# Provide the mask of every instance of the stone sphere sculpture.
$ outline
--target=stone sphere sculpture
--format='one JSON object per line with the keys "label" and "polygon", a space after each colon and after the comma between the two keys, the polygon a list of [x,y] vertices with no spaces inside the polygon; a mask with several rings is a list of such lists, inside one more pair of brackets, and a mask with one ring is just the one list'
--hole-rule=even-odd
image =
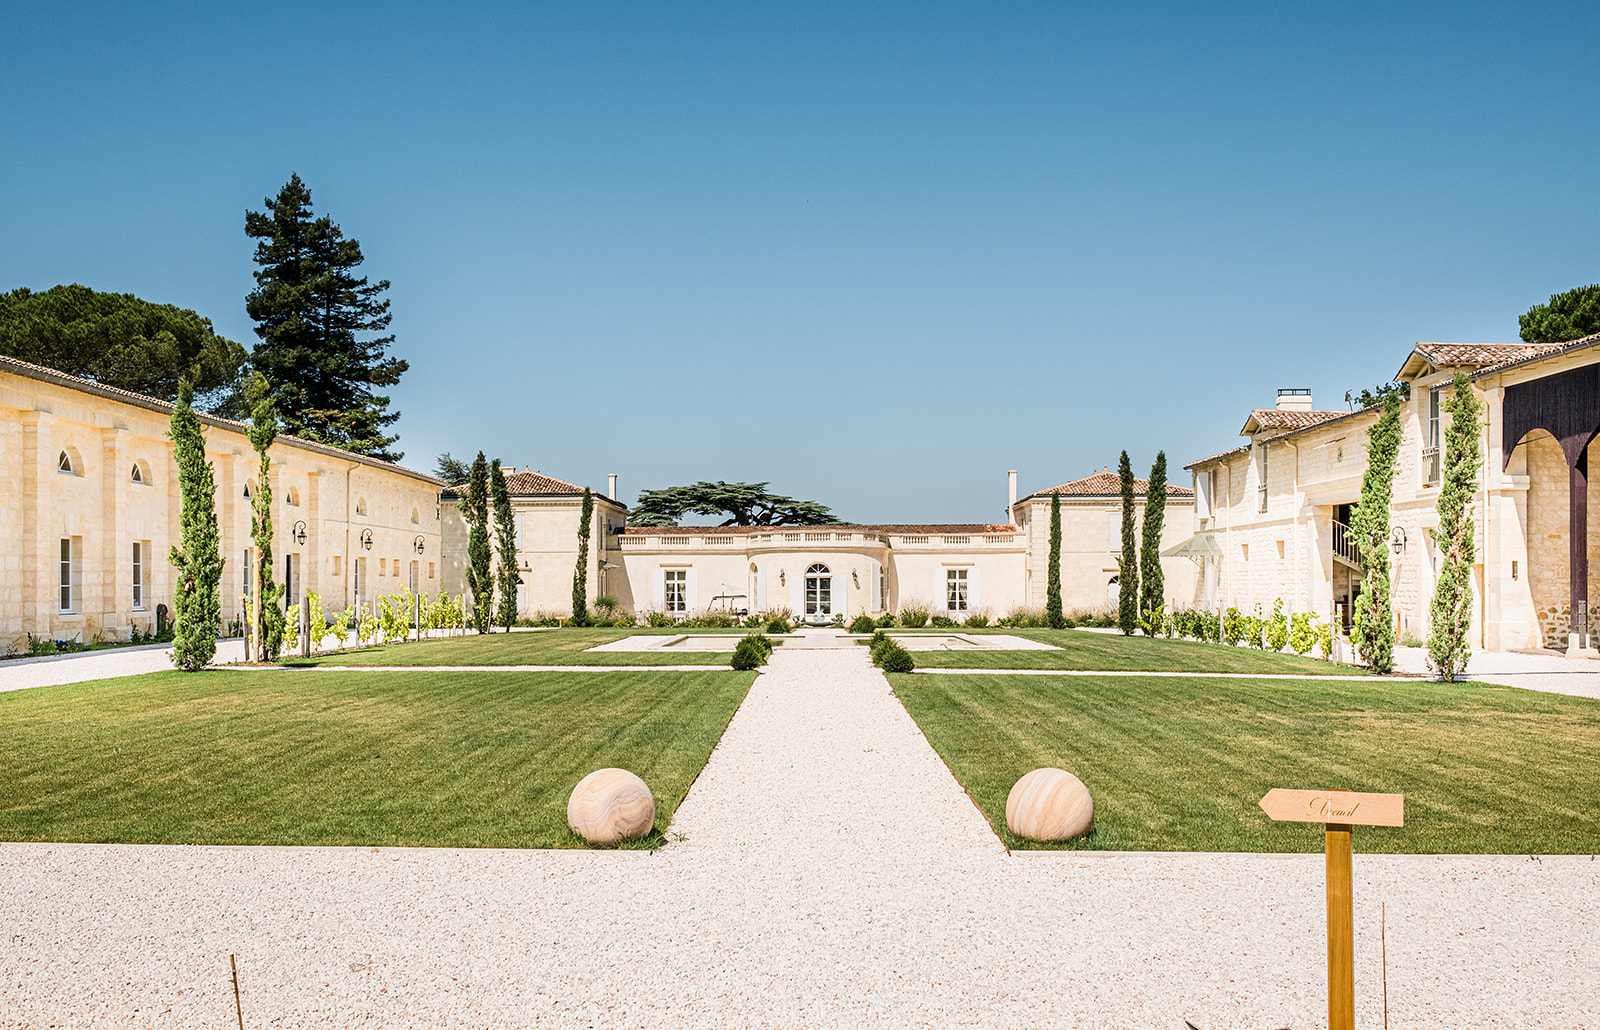
{"label": "stone sphere sculpture", "polygon": [[1008,795],[1006,806],[1006,819],[1009,830],[1016,836],[1038,841],[1057,841],[1083,836],[1093,828],[1093,802],[1087,787],[1074,775],[1061,769],[1043,768],[1031,771],[1018,780]]}
{"label": "stone sphere sculpture", "polygon": [[653,796],[643,779],[626,770],[608,767],[591,773],[578,783],[569,800],[567,811],[569,826],[592,845],[607,846],[646,836],[653,828],[655,813]]}

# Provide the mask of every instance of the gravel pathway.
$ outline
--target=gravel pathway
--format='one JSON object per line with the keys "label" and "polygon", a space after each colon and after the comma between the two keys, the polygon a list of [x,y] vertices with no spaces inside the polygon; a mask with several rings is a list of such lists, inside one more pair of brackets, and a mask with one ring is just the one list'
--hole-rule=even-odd
{"label": "gravel pathway", "polygon": [[[119,648],[52,657],[8,660],[0,664],[0,692],[37,687],[82,682],[173,670],[171,644]],[[238,639],[219,640],[214,664],[243,661],[243,642]]]}
{"label": "gravel pathway", "polygon": [[[674,841],[658,854],[471,850],[0,845],[0,1027],[233,1026],[228,954],[238,954],[246,1026],[523,1027],[1095,1027],[1306,1028],[1325,1024],[1321,856],[1051,853],[1009,856],[864,656],[856,649],[774,654],[673,823]],[[1581,858],[1356,856],[1357,1016],[1363,1026],[1381,1025],[1378,906],[1387,902],[1389,1015],[1394,1027],[1600,1027],[1600,861]]]}

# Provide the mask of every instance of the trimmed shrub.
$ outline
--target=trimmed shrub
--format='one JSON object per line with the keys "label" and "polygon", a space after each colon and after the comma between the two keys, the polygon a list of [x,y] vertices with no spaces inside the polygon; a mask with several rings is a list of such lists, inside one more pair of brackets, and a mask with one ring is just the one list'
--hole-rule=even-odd
{"label": "trimmed shrub", "polygon": [[893,613],[887,611],[876,620],[876,626],[883,628],[893,627],[895,623],[895,617]]}
{"label": "trimmed shrub", "polygon": [[903,608],[898,615],[899,625],[905,628],[921,628],[927,625],[929,620],[929,613],[924,609],[914,607],[910,608]]}
{"label": "trimmed shrub", "polygon": [[870,634],[876,629],[877,623],[869,616],[863,613],[855,617],[849,625],[849,632],[853,634]]}
{"label": "trimmed shrub", "polygon": [[874,633],[869,643],[869,652],[873,665],[881,665],[882,655],[886,648],[897,646],[893,640],[880,629]]}
{"label": "trimmed shrub", "polygon": [[787,634],[792,632],[792,626],[786,618],[780,615],[775,615],[766,623],[766,632],[778,634]]}
{"label": "trimmed shrub", "polygon": [[936,628],[953,628],[958,624],[951,618],[944,615],[934,615],[931,620],[931,625]]}
{"label": "trimmed shrub", "polygon": [[990,623],[990,618],[986,611],[978,611],[980,612],[971,613],[965,621],[964,626],[971,628],[986,628]]}
{"label": "trimmed shrub", "polygon": [[747,637],[740,640],[736,647],[732,657],[732,668],[736,670],[747,671],[756,669],[765,663],[768,653],[756,643],[754,637]]}
{"label": "trimmed shrub", "polygon": [[911,673],[915,667],[914,659],[908,651],[896,644],[892,644],[890,648],[885,649],[880,665],[885,673]]}

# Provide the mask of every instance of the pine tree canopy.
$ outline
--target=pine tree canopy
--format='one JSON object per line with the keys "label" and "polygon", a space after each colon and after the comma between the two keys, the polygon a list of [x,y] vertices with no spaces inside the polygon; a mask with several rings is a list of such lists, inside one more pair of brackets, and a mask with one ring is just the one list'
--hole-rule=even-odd
{"label": "pine tree canopy", "polygon": [[470,477],[470,465],[453,457],[448,451],[437,456],[435,472],[436,477],[453,486],[457,486],[466,483]]}
{"label": "pine tree canopy", "polygon": [[254,254],[256,287],[246,298],[246,307],[260,338],[250,360],[269,383],[274,404],[287,433],[380,459],[397,461],[404,453],[390,449],[399,435],[384,435],[400,414],[388,411],[389,397],[376,389],[395,385],[408,367],[407,361],[385,355],[395,336],[382,334],[390,324],[389,301],[380,297],[390,284],[387,280],[374,283],[354,273],[364,260],[358,240],[347,238],[329,216],[313,216],[310,191],[296,173],[275,198],[265,198],[266,212],[246,211],[245,234],[260,241]]}
{"label": "pine tree canopy", "polygon": [[115,387],[172,401],[177,400],[179,378],[184,377],[201,397],[198,407],[208,412],[227,408],[238,387],[248,356],[243,345],[215,334],[211,321],[188,309],[147,301],[130,294],[102,293],[78,284],[60,285],[39,293],[23,288],[0,294],[0,354]]}
{"label": "pine tree canopy", "polygon": [[702,482],[690,485],[643,491],[629,518],[630,524],[637,526],[676,526],[685,515],[728,515],[722,526],[835,525],[841,523],[828,506],[766,492],[767,483]]}
{"label": "pine tree canopy", "polygon": [[1600,283],[1578,288],[1551,296],[1548,303],[1535,305],[1519,318],[1520,337],[1527,343],[1556,343],[1580,339],[1600,332]]}

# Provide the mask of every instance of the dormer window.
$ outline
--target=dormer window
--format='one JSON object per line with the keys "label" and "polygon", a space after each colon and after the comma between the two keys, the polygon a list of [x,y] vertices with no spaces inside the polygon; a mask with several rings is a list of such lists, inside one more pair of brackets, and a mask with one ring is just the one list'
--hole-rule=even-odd
{"label": "dormer window", "polygon": [[59,453],[58,462],[58,473],[66,475],[76,475],[76,471],[73,465],[71,458],[65,450]]}

